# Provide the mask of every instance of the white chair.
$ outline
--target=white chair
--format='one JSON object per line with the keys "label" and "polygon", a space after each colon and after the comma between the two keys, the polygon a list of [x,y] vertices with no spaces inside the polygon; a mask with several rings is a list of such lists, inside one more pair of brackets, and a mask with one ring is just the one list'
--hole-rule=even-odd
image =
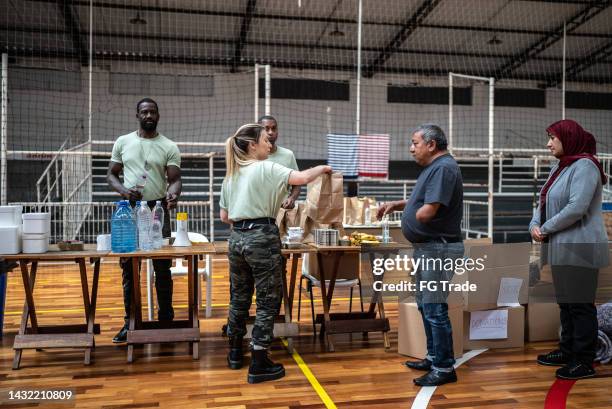
{"label": "white chair", "polygon": [[[303,280],[307,280],[307,286],[304,290],[309,292],[310,297],[313,331],[315,338],[317,333],[316,328],[316,318],[314,310],[314,304],[312,288],[315,287],[321,288],[322,284],[320,280],[308,273],[308,257],[302,258],[302,269],[299,286],[298,307],[298,321],[300,320],[301,306],[302,284]],[[353,291],[354,287],[358,287],[359,293],[361,312],[364,311],[363,303],[361,282],[358,271],[355,272],[356,278],[352,279],[337,279],[334,288],[350,288],[349,313],[352,312]],[[330,280],[326,280],[326,289],[329,289]]]}
{"label": "white chair", "polygon": [[[205,314],[206,318],[212,317],[212,262],[209,255],[206,255],[204,266],[198,268],[198,273],[206,283],[206,299]],[[153,320],[153,312],[155,308],[155,297],[153,297],[154,277],[154,272],[152,260],[148,258],[147,263],[147,293],[148,315],[149,320]],[[175,266],[171,267],[171,272],[172,276],[177,275],[183,275],[187,274],[188,268],[183,262],[183,258],[175,258]],[[204,235],[193,232],[188,232],[189,240],[193,243],[208,243],[209,241]],[[199,279],[196,283],[198,294],[198,308],[202,308],[202,287]],[[175,237],[176,232],[171,232],[172,237]]]}

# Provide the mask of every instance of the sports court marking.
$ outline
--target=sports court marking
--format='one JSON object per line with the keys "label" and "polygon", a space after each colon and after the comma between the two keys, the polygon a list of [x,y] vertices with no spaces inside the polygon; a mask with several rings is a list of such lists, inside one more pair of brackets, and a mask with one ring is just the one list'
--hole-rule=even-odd
{"label": "sports court marking", "polygon": [[[423,409],[427,408],[428,404],[435,391],[437,387],[435,386],[425,386],[420,389],[412,404],[411,409]],[[458,368],[458,367],[472,358],[488,350],[489,349],[479,349],[477,350],[472,350],[466,353],[460,358],[455,362],[454,368]]]}

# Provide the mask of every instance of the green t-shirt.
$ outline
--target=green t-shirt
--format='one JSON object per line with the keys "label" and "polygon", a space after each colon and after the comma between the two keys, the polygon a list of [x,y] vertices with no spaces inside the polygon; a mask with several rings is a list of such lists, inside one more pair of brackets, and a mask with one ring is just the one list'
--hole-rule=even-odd
{"label": "green t-shirt", "polygon": [[229,218],[234,221],[267,217],[275,218],[286,195],[286,189],[291,169],[270,161],[258,161],[240,168],[233,177],[224,179],[221,190],[220,207],[228,212]]}
{"label": "green t-shirt", "polygon": [[285,167],[295,170],[299,170],[297,164],[295,157],[292,151],[283,147],[277,146],[277,150],[273,153],[268,156],[268,160],[279,164]]}
{"label": "green t-shirt", "polygon": [[[142,138],[138,136],[138,132],[136,131],[119,137],[114,144],[112,152],[111,161],[123,165],[124,187],[131,188],[141,183],[141,177],[146,171],[147,177],[143,192],[143,200],[152,200],[165,197],[167,188],[166,173],[166,168],[172,165],[180,168],[181,163],[180,152],[176,144],[171,140],[160,134],[153,138]],[[145,172],[145,161],[148,165]]]}

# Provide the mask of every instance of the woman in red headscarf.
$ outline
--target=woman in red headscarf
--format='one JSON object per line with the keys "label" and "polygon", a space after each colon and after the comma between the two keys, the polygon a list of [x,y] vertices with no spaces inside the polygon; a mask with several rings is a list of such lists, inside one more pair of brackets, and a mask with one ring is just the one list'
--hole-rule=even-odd
{"label": "woman in red headscarf", "polygon": [[543,242],[542,253],[543,264],[551,264],[556,298],[559,305],[562,331],[558,349],[538,357],[538,364],[563,367],[556,371],[556,377],[563,379],[580,379],[594,376],[593,362],[595,358],[598,326],[596,309],[594,303],[599,268],[608,266],[608,240],[602,217],[602,187],[607,181],[602,167],[596,156],[596,142],[594,137],[573,120],[561,120],[547,127],[549,139],[547,146],[559,163],[553,167],[548,179],[540,192],[540,202],[529,227],[532,238],[537,242]]}

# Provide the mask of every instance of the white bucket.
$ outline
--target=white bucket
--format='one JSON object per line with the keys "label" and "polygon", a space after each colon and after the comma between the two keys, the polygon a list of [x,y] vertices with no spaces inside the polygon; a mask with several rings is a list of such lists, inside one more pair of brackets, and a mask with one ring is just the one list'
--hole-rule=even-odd
{"label": "white bucket", "polygon": [[50,234],[50,213],[26,213],[22,215],[23,223],[23,234]]}
{"label": "white bucket", "polygon": [[44,253],[48,251],[49,243],[49,234],[22,234],[23,253]]}
{"label": "white bucket", "polygon": [[17,254],[21,252],[21,247],[20,226],[9,226],[7,227],[0,227],[0,237],[2,238],[0,241],[0,254]]}
{"label": "white bucket", "polygon": [[22,206],[0,206],[0,227],[6,227],[21,226],[22,218]]}

